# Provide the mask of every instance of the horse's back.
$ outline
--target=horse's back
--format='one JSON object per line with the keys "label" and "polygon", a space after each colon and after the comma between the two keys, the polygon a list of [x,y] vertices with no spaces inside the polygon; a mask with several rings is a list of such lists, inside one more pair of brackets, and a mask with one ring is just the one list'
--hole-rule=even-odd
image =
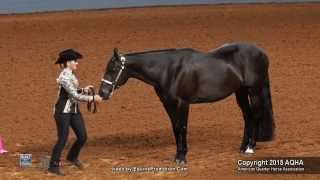
{"label": "horse's back", "polygon": [[[232,43],[228,43],[206,54],[192,49],[180,49],[179,52],[182,57],[183,63],[179,62],[186,68],[198,71],[200,70],[205,72],[209,72],[214,75],[220,74],[220,76],[223,76],[221,72],[226,72],[228,69],[234,73],[238,78],[241,82],[243,86],[256,86],[263,82],[267,75],[269,63],[268,58],[265,52],[254,44],[245,42],[236,42]],[[204,71],[209,68],[211,70]]]}
{"label": "horse's back", "polygon": [[242,53],[242,55],[251,56],[256,56],[260,54],[265,54],[263,50],[255,45],[255,44],[243,42],[235,42],[233,43],[229,43],[225,44],[220,47],[213,50],[209,52],[210,55],[217,58],[224,58],[235,55],[237,53]]}

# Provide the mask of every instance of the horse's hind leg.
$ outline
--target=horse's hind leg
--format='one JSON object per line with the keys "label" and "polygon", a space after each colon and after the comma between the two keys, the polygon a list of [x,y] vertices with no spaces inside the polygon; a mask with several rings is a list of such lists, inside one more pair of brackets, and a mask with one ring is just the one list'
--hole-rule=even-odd
{"label": "horse's hind leg", "polygon": [[241,152],[248,153],[254,153],[254,151],[253,149],[255,145],[254,136],[254,123],[251,114],[250,106],[248,98],[248,89],[243,87],[236,91],[236,97],[237,103],[241,109],[243,116],[245,124],[243,137],[240,149]]}

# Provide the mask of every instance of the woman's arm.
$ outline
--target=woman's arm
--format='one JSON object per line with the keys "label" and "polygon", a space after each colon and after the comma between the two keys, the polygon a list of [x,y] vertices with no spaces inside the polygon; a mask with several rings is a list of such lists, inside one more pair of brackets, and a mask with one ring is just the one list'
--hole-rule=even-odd
{"label": "woman's arm", "polygon": [[68,76],[64,75],[59,78],[59,84],[67,91],[69,95],[79,101],[83,101],[88,102],[89,100],[89,102],[93,100],[93,96],[84,95],[84,94],[78,92],[78,90],[74,85],[73,80],[71,76]]}

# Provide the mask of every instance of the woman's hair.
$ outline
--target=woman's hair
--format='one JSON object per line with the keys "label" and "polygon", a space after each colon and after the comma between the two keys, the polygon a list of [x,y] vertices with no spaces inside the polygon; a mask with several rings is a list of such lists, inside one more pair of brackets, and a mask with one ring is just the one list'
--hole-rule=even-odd
{"label": "woman's hair", "polygon": [[67,67],[67,62],[62,63],[60,65],[61,70],[62,69]]}

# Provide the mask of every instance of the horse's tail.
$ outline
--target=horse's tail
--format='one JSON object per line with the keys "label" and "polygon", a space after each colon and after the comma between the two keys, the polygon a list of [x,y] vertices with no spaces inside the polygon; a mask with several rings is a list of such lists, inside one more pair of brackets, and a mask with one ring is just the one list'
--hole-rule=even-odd
{"label": "horse's tail", "polygon": [[253,113],[253,117],[255,120],[256,124],[255,129],[255,133],[256,141],[270,141],[272,140],[274,136],[275,126],[273,114],[271,95],[270,87],[269,76],[267,75],[264,81],[262,88],[252,88],[249,92],[251,105]]}

